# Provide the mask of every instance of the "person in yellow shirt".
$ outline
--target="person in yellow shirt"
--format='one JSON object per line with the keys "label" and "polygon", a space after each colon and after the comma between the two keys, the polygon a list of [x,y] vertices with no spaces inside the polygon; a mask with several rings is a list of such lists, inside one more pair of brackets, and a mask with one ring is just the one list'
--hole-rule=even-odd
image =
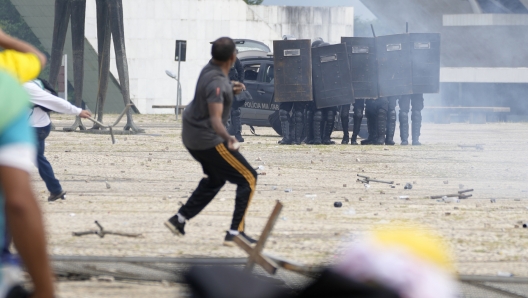
{"label": "person in yellow shirt", "polygon": [[0,52],[0,70],[3,70],[18,79],[22,83],[29,81],[37,77],[46,64],[46,56],[35,47],[25,42],[10,36],[0,29],[0,47],[5,50]]}

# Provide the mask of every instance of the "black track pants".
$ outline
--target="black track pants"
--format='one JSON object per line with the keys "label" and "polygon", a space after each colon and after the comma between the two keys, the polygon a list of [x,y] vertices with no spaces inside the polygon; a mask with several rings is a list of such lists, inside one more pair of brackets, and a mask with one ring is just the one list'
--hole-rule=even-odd
{"label": "black track pants", "polygon": [[203,178],[196,189],[188,200],[185,205],[180,208],[179,213],[187,219],[191,219],[199,213],[209,204],[225,183],[227,181],[237,185],[235,205],[231,227],[232,230],[244,231],[245,225],[245,218],[249,204],[256,189],[257,175],[256,171],[252,168],[243,156],[237,151],[232,151],[228,150],[226,145],[222,143],[213,148],[205,150],[188,150],[193,157],[202,164],[203,172],[207,177]]}

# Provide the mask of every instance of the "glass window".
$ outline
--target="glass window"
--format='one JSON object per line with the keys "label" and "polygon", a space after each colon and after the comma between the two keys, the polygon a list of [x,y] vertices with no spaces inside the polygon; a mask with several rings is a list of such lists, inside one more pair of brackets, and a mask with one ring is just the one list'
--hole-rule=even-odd
{"label": "glass window", "polygon": [[269,83],[271,83],[273,81],[274,77],[274,65],[267,65],[266,68],[264,76],[264,82]]}
{"label": "glass window", "polygon": [[256,81],[258,77],[258,74],[260,70],[261,64],[246,64],[248,65],[244,65],[244,81]]}

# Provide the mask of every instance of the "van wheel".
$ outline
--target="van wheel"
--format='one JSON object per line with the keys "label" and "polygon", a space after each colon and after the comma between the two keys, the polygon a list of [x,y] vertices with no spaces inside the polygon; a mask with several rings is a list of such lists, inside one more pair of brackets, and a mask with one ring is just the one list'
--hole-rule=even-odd
{"label": "van wheel", "polygon": [[275,111],[275,112],[271,114],[268,118],[268,120],[271,126],[275,131],[275,132],[281,136],[282,136],[282,131],[281,124],[279,116],[279,111]]}

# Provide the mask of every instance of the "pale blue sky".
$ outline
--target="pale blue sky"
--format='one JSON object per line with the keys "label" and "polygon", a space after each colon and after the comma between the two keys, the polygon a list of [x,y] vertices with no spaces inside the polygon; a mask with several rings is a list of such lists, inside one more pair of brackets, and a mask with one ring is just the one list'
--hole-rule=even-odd
{"label": "pale blue sky", "polygon": [[375,16],[362,4],[360,0],[323,0],[325,1],[317,0],[264,0],[263,5],[270,5],[293,6],[353,6],[355,9],[355,15],[367,20],[370,19],[375,19]]}

